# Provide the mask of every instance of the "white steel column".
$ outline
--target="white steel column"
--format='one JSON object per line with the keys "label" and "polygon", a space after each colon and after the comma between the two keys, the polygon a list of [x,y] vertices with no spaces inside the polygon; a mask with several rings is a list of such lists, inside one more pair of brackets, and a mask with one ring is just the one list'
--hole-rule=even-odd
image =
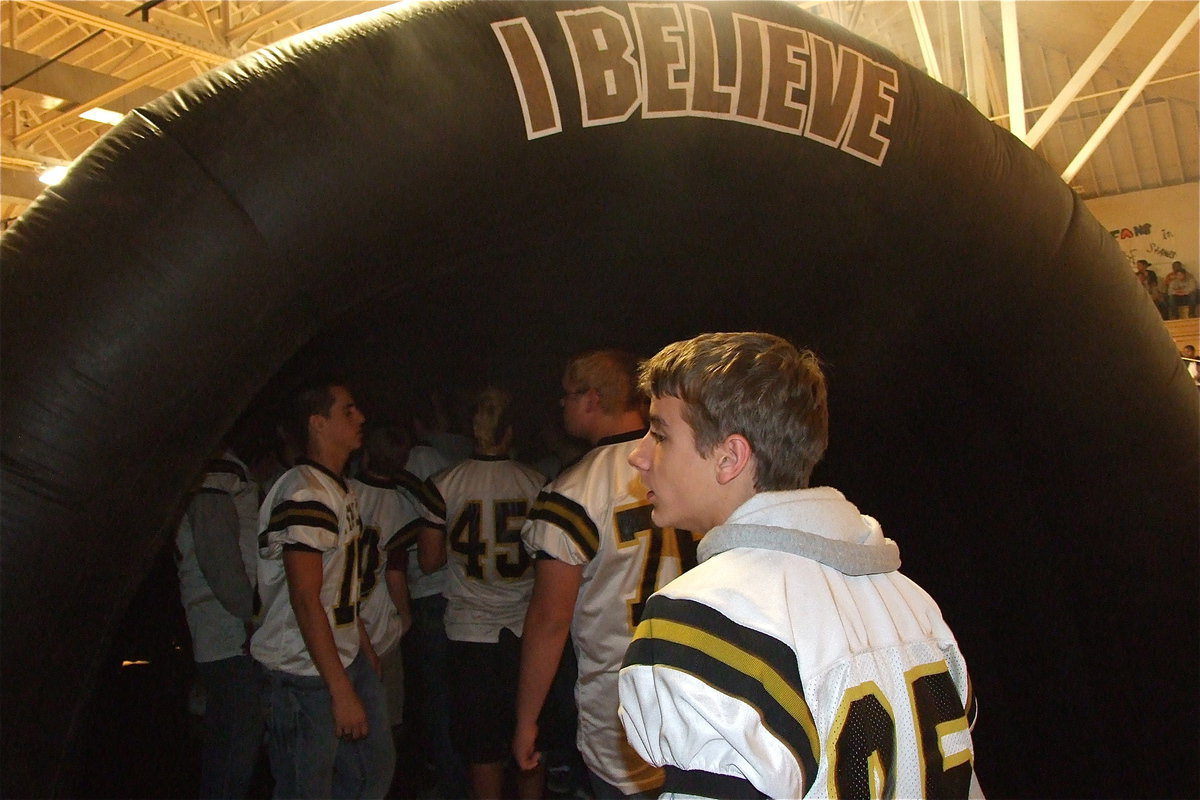
{"label": "white steel column", "polygon": [[1017,9],[1015,0],[1001,0],[1000,4],[1009,118],[1009,131],[1024,141],[1026,132],[1025,106],[1024,102],[1022,68],[1020,57],[1019,38],[1017,19]]}
{"label": "white steel column", "polygon": [[1036,147],[1048,131],[1058,120],[1103,63],[1142,14],[1150,5],[1150,0],[1137,0],[1129,5],[1125,11],[1055,98],[1023,139],[1031,149]]}
{"label": "white steel column", "polygon": [[968,99],[983,115],[990,115],[991,109],[988,96],[986,54],[987,44],[983,34],[979,2],[961,0],[958,4],[963,46],[964,82]]}
{"label": "white steel column", "polygon": [[1068,183],[1076,176],[1078,172],[1152,78],[1197,23],[1200,18],[1200,2],[1191,10],[1167,41],[1121,98],[1062,174],[1063,180]]}
{"label": "white steel column", "polygon": [[908,0],[908,6],[928,74],[940,83],[942,78],[938,61],[933,45],[928,26],[919,0]]}

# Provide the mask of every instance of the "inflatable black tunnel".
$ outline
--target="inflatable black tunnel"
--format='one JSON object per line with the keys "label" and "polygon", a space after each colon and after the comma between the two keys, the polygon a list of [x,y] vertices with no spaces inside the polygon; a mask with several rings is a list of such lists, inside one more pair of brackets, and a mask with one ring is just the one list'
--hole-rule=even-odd
{"label": "inflatable black tunnel", "polygon": [[375,329],[380,369],[402,381],[454,358],[471,369],[553,377],[568,351],[613,342],[645,352],[706,329],[766,329],[815,348],[829,365],[833,422],[831,451],[816,478],[841,489],[900,542],[906,570],[936,597],[963,644],[980,701],[976,767],[993,796],[1196,796],[1198,781],[1198,410],[1196,393],[1159,319],[1109,236],[1046,164],[957,95],[875,46],[784,3],[480,3],[412,5],[309,34],[225,67],[128,116],[2,237],[2,532],[3,778],[5,795],[73,794],[81,726],[101,655],[206,456],[259,390],[316,335]]}

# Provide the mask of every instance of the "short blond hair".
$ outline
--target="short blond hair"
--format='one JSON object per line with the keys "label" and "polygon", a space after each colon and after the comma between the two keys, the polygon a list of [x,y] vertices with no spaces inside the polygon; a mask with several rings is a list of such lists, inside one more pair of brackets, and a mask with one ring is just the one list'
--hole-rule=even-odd
{"label": "short blond hair", "polygon": [[600,407],[606,415],[614,416],[629,411],[640,411],[642,407],[642,398],[637,389],[638,358],[625,351],[613,349],[589,351],[576,356],[569,361],[564,373],[564,381],[582,390],[595,389],[599,396]]}
{"label": "short blond hair", "polygon": [[501,442],[506,432],[512,425],[511,394],[500,387],[488,386],[478,392],[475,398],[472,427],[477,450],[485,450],[496,446]]}
{"label": "short blond hair", "polygon": [[828,443],[828,411],[826,382],[818,359],[810,350],[799,350],[786,340],[768,333],[748,332],[740,333],[709,333],[669,345],[640,366],[639,387],[651,397],[673,396],[685,402],[683,416],[694,432],[697,450],[704,456],[729,435],[740,434],[749,441],[756,460],[756,490],[765,491],[805,488]]}

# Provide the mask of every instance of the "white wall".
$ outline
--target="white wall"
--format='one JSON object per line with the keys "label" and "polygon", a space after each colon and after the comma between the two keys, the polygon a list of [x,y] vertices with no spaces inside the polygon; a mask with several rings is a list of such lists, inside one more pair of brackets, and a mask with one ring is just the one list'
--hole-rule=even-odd
{"label": "white wall", "polygon": [[1188,271],[1200,275],[1197,260],[1200,255],[1200,183],[1193,182],[1181,185],[1085,200],[1086,207],[1113,235],[1117,243],[1129,260],[1131,269],[1136,260],[1145,258],[1161,279],[1171,270],[1171,262],[1179,260]]}

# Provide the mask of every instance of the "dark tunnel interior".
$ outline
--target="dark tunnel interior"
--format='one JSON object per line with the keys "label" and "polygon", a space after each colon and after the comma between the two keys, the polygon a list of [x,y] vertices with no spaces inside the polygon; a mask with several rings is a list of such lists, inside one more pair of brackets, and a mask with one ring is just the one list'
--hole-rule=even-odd
{"label": "dark tunnel interior", "polygon": [[[1171,499],[1198,496],[1197,396],[1177,354],[1110,237],[1044,162],[953,93],[878,48],[784,3],[711,3],[724,80],[733,75],[733,13],[816,33],[896,73],[886,158],[878,166],[823,142],[740,120],[681,115],[582,125],[574,70],[556,13],[582,4],[482,2],[379,14],[347,34],[279,48],[208,76],[132,115],[3,236],[3,493],[4,675],[25,674],[19,653],[39,652],[39,674],[3,682],[5,794],[79,794],[81,764],[121,760],[88,734],[138,699],[133,687],[112,683],[112,660],[129,636],[171,624],[143,617],[165,601],[144,578],[159,569],[184,494],[221,436],[247,408],[264,415],[305,374],[331,370],[348,377],[369,417],[394,415],[424,389],[504,381],[527,407],[529,429],[557,401],[562,363],[582,348],[617,346],[648,356],[667,343],[709,330],[768,330],[817,351],[830,380],[831,446],[813,481],[838,487],[899,543],[904,571],[934,595],[963,646],[982,711],[974,735],[983,790],[996,797],[1194,796],[1198,787],[1198,508]],[[530,139],[491,22],[525,17],[542,41],[564,115],[561,133]],[[1049,290],[1066,278],[1089,287],[1066,316]],[[157,741],[115,744],[133,761],[152,757]],[[181,725],[169,709],[149,708],[149,728]],[[12,724],[37,715],[38,731]]]}

